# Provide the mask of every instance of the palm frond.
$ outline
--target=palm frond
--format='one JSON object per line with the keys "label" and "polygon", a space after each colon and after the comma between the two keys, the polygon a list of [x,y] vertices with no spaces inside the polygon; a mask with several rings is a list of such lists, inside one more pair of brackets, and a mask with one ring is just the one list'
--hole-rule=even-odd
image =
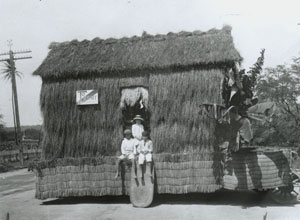
{"label": "palm frond", "polygon": [[[2,77],[6,80],[12,79],[11,78],[11,73],[12,67],[9,60],[8,59],[5,63],[4,61],[4,67],[1,69],[0,74],[2,74]],[[24,74],[19,71],[15,69],[15,75],[20,78],[23,76],[23,75]]]}

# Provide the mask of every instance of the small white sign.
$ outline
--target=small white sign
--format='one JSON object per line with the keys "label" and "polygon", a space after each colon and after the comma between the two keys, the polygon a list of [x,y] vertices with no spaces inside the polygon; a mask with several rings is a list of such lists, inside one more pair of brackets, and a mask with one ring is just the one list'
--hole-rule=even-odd
{"label": "small white sign", "polygon": [[98,104],[98,91],[96,90],[80,90],[76,91],[76,104],[79,105],[89,105]]}

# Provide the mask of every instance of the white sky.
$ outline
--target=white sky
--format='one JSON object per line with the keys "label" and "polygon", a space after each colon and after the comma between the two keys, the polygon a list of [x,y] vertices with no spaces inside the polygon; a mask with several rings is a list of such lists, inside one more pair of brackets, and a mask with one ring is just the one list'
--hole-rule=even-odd
{"label": "white sky", "polygon": [[[17,61],[16,68],[24,74],[22,79],[17,81],[21,122],[22,125],[42,124],[39,105],[39,96],[41,81],[39,77],[32,77],[32,73],[41,63],[48,53],[48,45],[53,41],[59,42],[64,41],[90,39],[97,37],[103,38],[141,35],[144,30],[151,34],[185,31],[201,30],[205,31],[215,27],[220,29],[225,24],[231,24],[235,45],[244,58],[244,67],[248,67],[255,62],[261,48],[266,48],[265,61],[265,66],[273,66],[289,62],[293,56],[298,56],[300,49],[300,22],[300,15],[299,11],[300,1],[294,0],[277,1],[273,0],[227,0],[211,0],[207,1],[193,0],[186,1],[172,0],[41,0],[0,0],[0,53],[8,51],[7,40],[13,39],[13,50],[31,49],[33,59]],[[0,112],[4,117],[4,121],[7,126],[13,126],[13,121],[11,103],[11,83],[0,78]],[[5,58],[0,55],[0,59]]]}

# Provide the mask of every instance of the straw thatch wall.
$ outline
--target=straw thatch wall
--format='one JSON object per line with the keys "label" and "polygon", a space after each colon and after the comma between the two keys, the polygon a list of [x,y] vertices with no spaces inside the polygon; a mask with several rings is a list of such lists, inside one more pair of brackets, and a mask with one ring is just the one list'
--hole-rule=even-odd
{"label": "straw thatch wall", "polygon": [[[204,103],[221,103],[221,89],[222,71],[217,69],[210,70],[194,70],[169,74],[152,74],[148,77],[107,78],[81,79],[58,82],[44,83],[41,92],[41,107],[44,118],[44,128],[43,155],[45,159],[69,157],[91,157],[99,155],[115,155],[119,150],[122,137],[122,131],[120,103],[120,90],[123,85],[142,85],[148,87],[150,96],[151,126],[152,132],[151,136],[154,142],[156,152],[197,152],[204,147],[212,151],[215,138],[214,131],[215,121],[212,120],[214,114],[209,115],[208,109],[200,105]],[[99,90],[99,105],[83,106],[77,106],[75,102],[76,90],[93,88]]]}
{"label": "straw thatch wall", "polygon": [[[147,85],[147,78],[143,77],[133,77],[129,78],[98,78],[85,80],[81,79],[47,83],[43,83],[41,94],[41,108],[44,119],[44,126],[43,155],[45,159],[68,157],[77,157],[107,155],[115,155],[119,150],[122,139],[121,111],[119,106],[120,100],[120,89],[125,85],[127,86],[132,84]],[[92,89],[98,89],[99,95],[99,105],[81,106],[76,105],[76,90],[85,89]]]}
{"label": "straw thatch wall", "polygon": [[[68,158],[42,162],[37,170],[36,191],[36,197],[40,199],[73,196],[92,196],[115,195],[128,195],[130,187],[130,165],[123,165],[123,174],[120,179],[114,179],[115,171],[115,157],[106,156],[95,158]],[[222,187],[221,182],[217,183],[214,171],[213,153],[202,152],[197,154],[154,154],[156,193],[167,193],[178,194],[192,192],[214,192]]]}
{"label": "straw thatch wall", "polygon": [[198,152],[203,148],[209,151],[213,151],[215,136],[214,132],[215,128],[215,122],[213,112],[203,106],[202,103],[211,103],[222,104],[221,94],[222,70],[216,69],[208,70],[194,70],[187,72],[181,72],[170,74],[155,74],[150,76],[149,82],[151,118],[152,137],[155,147],[156,152]]}
{"label": "straw thatch wall", "polygon": [[[137,38],[84,41],[80,42],[74,41],[52,46],[48,56],[34,74],[42,76],[43,82],[41,93],[41,108],[44,118],[43,161],[37,165],[38,174],[37,185],[37,198],[45,198],[63,196],[102,195],[114,195],[127,194],[128,178],[125,174],[123,181],[113,180],[115,156],[119,152],[122,139],[122,114],[120,106],[122,88],[137,86],[147,88],[149,93],[149,104],[151,137],[154,144],[154,160],[157,178],[157,193],[164,193],[213,192],[221,187],[223,171],[220,161],[222,157],[217,153],[216,126],[213,107],[202,105],[206,103],[222,104],[221,91],[223,73],[242,60],[239,53],[235,50],[229,28],[225,27],[221,30],[212,30],[205,33],[199,32],[150,36],[146,35]],[[99,105],[77,106],[75,102],[76,90],[95,89],[99,94]]]}

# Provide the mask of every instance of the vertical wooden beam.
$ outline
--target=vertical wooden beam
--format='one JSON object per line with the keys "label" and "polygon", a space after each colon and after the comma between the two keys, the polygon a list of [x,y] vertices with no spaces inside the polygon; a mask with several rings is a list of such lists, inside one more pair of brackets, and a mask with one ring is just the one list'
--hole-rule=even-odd
{"label": "vertical wooden beam", "polygon": [[22,167],[24,163],[23,156],[23,149],[21,135],[20,119],[19,112],[18,99],[16,81],[15,70],[14,55],[12,51],[10,49],[9,53],[11,69],[11,78],[13,93],[14,102],[15,112],[17,131],[17,144],[20,152],[19,157]]}

